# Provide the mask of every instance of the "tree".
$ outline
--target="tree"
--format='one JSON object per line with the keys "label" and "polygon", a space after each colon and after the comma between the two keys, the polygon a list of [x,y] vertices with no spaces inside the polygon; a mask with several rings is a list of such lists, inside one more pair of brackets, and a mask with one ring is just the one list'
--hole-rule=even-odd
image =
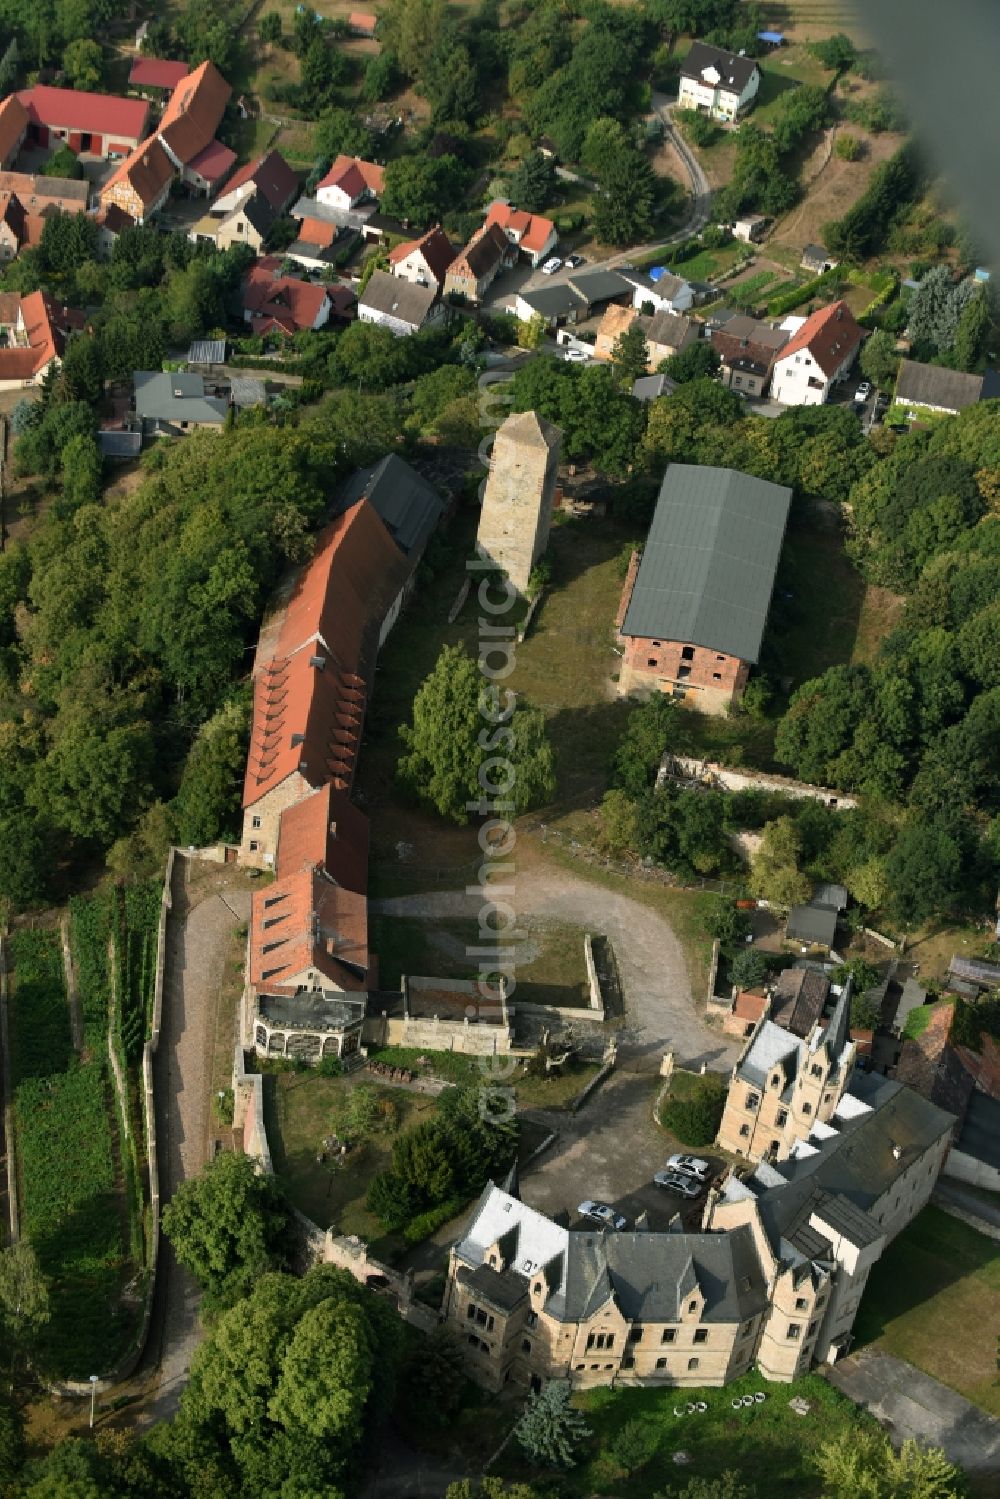
{"label": "tree", "polygon": [[638,799],[654,785],[662,758],[674,739],[677,731],[677,706],[668,696],[658,694],[630,710],[623,738],[614,753],[611,764],[611,784]]}
{"label": "tree", "polygon": [[642,325],[639,321],[635,320],[619,335],[612,349],[611,361],[617,384],[623,389],[630,391],[636,379],[646,374],[649,366],[649,348]]}
{"label": "tree", "polygon": [[523,349],[537,351],[544,344],[548,329],[548,323],[543,313],[534,313],[529,320],[519,319],[517,331],[517,346]]}
{"label": "tree", "polygon": [[225,1305],[246,1292],[263,1272],[283,1266],[290,1215],[287,1205],[274,1177],[258,1174],[251,1158],[225,1153],[209,1163],[198,1177],[182,1183],[164,1210],[163,1227],[179,1260],[195,1277],[215,1305]]}
{"label": "tree", "polygon": [[703,378],[716,376],[721,366],[720,356],[707,339],[692,344],[687,348],[660,362],[659,370],[680,384]]}
{"label": "tree", "polygon": [[386,167],[382,204],[384,211],[422,227],[438,222],[459,202],[468,175],[454,155],[444,155],[435,159],[411,155],[394,158]]}
{"label": "tree", "polygon": [[843,133],[837,136],[835,147],[836,154],[842,161],[853,162],[859,160],[864,153],[864,144],[857,136]]}
{"label": "tree", "polygon": [[411,79],[420,80],[424,77],[438,39],[447,28],[447,0],[391,0],[390,6],[381,13],[379,34],[382,45],[391,49],[398,59],[400,67]]}
{"label": "tree", "polygon": [[837,33],[827,38],[811,42],[808,48],[824,67],[832,70],[843,71],[851,67],[856,57],[856,49],[850,38],[843,33]]}
{"label": "tree", "polygon": [[8,43],[0,59],[0,96],[5,96],[12,91],[17,78],[19,62],[19,52],[17,39],[14,35]]}
{"label": "tree", "polygon": [[100,496],[103,459],[94,436],[76,435],[68,441],[63,451],[62,464],[63,505],[74,508],[98,502]]}
{"label": "tree", "polygon": [[583,1414],[570,1406],[571,1392],[569,1384],[561,1381],[549,1381],[542,1390],[532,1395],[526,1409],[515,1427],[515,1435],[519,1444],[531,1461],[544,1466],[567,1469],[575,1465],[577,1449],[582,1441],[591,1435]]}
{"label": "tree", "polygon": [[460,1404],[467,1378],[461,1348],[452,1332],[444,1326],[438,1326],[416,1343],[409,1359],[402,1371],[400,1386],[405,1395],[402,1402],[406,1420],[414,1430],[448,1426]]}
{"label": "tree", "polygon": [[9,1396],[0,1397],[0,1481],[6,1485],[13,1485],[20,1473],[23,1463],[25,1447],[24,1436],[24,1421],[16,1401]]}
{"label": "tree", "polygon": [[50,1318],[48,1285],[39,1268],[35,1252],[29,1241],[22,1240],[0,1251],[0,1335],[10,1354],[11,1369],[26,1356],[34,1340]]}
{"label": "tree", "polygon": [[609,163],[599,180],[599,185],[592,204],[594,230],[600,240],[611,245],[633,244],[642,241],[652,233],[656,189],[653,171],[646,157],[634,147],[630,147]]}
{"label": "tree", "polygon": [[912,1439],[906,1439],[898,1455],[882,1432],[855,1430],[851,1442],[829,1441],[822,1443],[813,1459],[826,1490],[845,1499],[911,1499],[958,1499],[964,1488],[960,1470],[950,1463],[941,1449],[923,1446]]}
{"label": "tree", "polygon": [[975,369],[981,358],[994,320],[992,299],[987,286],[978,288],[977,294],[970,298],[961,312],[953,346],[954,361],[957,368],[968,371]]}
{"label": "tree", "polygon": [[890,893],[890,903],[897,917],[908,925],[914,925],[934,915],[946,912],[954,906],[962,885],[962,853],[950,823],[938,818],[908,823],[903,827],[885,860],[885,871]]}
{"label": "tree", "polygon": [[201,727],[187,757],[173,808],[177,838],[180,844],[204,847],[224,836],[235,837],[239,829],[242,782],[247,734],[250,723],[250,707],[248,694],[240,694],[225,704]]}
{"label": "tree", "polygon": [[357,380],[359,388],[365,386],[377,389],[393,384],[403,376],[406,352],[402,345],[408,341],[397,338],[388,328],[356,320],[339,336],[334,357],[337,370],[343,380]]}
{"label": "tree", "polygon": [[361,90],[361,98],[368,103],[375,103],[388,100],[398,91],[401,81],[401,74],[397,58],[391,51],[384,48],[380,54],[367,60]]}
{"label": "tree", "polygon": [[605,793],[600,806],[600,824],[598,836],[598,843],[601,850],[613,858],[631,857],[636,853],[640,838],[640,804],[622,789],[612,789]]}
{"label": "tree", "polygon": [[[693,1478],[681,1489],[675,1491],[670,1499],[755,1499],[757,1492],[753,1487],[745,1484],[736,1472],[726,1471],[716,1479],[709,1479],[698,1477]],[[657,1495],[654,1499],[668,1499],[667,1495]]]}
{"label": "tree", "polygon": [[610,1443],[610,1455],[629,1477],[647,1465],[656,1454],[659,1446],[659,1437],[653,1426],[639,1419],[628,1420]]}
{"label": "tree", "polygon": [[751,871],[751,888],[755,894],[777,906],[788,907],[808,900],[811,890],[811,881],[799,871],[798,862],[801,851],[801,839],[795,824],[790,817],[784,816],[765,824],[760,845],[753,857]]}
{"label": "tree", "polygon": [[353,111],[340,108],[323,110],[314,128],[314,141],[317,154],[325,161],[331,161],[340,154],[365,158],[370,156],[374,148],[373,136]]}
{"label": "tree", "polygon": [[597,181],[601,181],[607,173],[613,171],[616,160],[633,146],[624,127],[619,120],[603,116],[594,120],[588,128],[580,155],[581,164]]}
{"label": "tree", "polygon": [[737,953],[730,966],[730,975],[732,983],[742,989],[751,989],[762,983],[767,971],[767,963],[763,954],[751,947]]}
{"label": "tree", "polygon": [[282,19],[280,13],[273,11],[265,13],[261,18],[258,27],[258,34],[261,41],[267,45],[274,45],[281,41],[282,33]]}
{"label": "tree", "polygon": [[954,345],[962,315],[967,305],[979,296],[976,283],[968,279],[956,281],[950,268],[942,265],[930,269],[921,279],[908,304],[908,330],[912,340],[933,345],[939,351],[950,350]]}
{"label": "tree", "polygon": [[735,901],[718,896],[703,917],[703,926],[707,935],[719,941],[722,946],[728,948],[735,948],[742,944],[752,928],[748,911],[739,908]]}
{"label": "tree", "polygon": [[101,399],[104,388],[103,356],[100,342],[95,338],[85,334],[69,339],[63,355],[61,370],[61,385],[67,399],[71,401],[85,401],[95,405]]}
{"label": "tree", "polygon": [[878,387],[886,389],[892,385],[898,371],[900,357],[895,350],[896,339],[893,334],[883,329],[877,329],[863,344],[860,357],[860,364],[863,374]]}
{"label": "tree", "polygon": [[553,160],[537,149],[527,154],[508,179],[508,193],[511,200],[521,209],[534,213],[541,212],[547,205],[553,193],[555,182],[555,168]]}
{"label": "tree", "polygon": [[724,1078],[713,1072],[697,1077],[684,1097],[669,1095],[661,1110],[662,1123],[683,1144],[696,1148],[712,1145],[717,1135],[725,1105],[727,1088]]}
{"label": "tree", "polygon": [[491,689],[463,645],[443,648],[435,666],[414,699],[411,724],[400,726],[400,736],[406,749],[397,766],[397,776],[403,785],[447,819],[464,824],[480,803],[497,795],[519,813],[549,797],[555,789],[554,761],[539,710],[516,706],[512,693],[504,702],[503,695]]}
{"label": "tree", "polygon": [[81,180],[84,174],[83,169],[76,154],[67,144],[62,144],[44,164],[41,170],[42,175],[48,177],[57,177],[72,180]]}
{"label": "tree", "polygon": [[870,910],[881,909],[888,895],[889,889],[883,857],[874,857],[848,871],[844,881],[852,897],[862,906]]}
{"label": "tree", "polygon": [[101,82],[103,61],[102,50],[98,43],[88,38],[80,38],[70,42],[63,55],[63,67],[75,88],[84,91],[96,89]]}

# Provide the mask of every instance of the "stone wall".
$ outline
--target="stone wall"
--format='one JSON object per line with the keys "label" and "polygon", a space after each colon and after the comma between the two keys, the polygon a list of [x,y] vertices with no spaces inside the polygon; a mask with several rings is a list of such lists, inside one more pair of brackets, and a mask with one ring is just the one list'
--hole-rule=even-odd
{"label": "stone wall", "polygon": [[739,770],[713,762],[666,753],[663,757],[657,779],[661,786],[666,779],[693,780],[714,788],[736,792],[750,790],[779,793],[792,799],[813,799],[837,808],[850,809],[857,806],[857,799],[835,789],[803,783],[787,777],[749,770]]}
{"label": "stone wall", "polygon": [[243,1048],[238,1039],[235,1049],[233,1075],[234,1113],[234,1128],[242,1133],[243,1150],[246,1155],[257,1161],[259,1169],[263,1174],[273,1174],[273,1166],[264,1119],[263,1096],[263,1077],[259,1074],[246,1072]]}
{"label": "stone wall", "polygon": [[364,1021],[362,1036],[363,1042],[378,1047],[403,1047],[437,1051],[451,1051],[473,1055],[490,1055],[509,1052],[511,1048],[510,1031],[500,1026],[488,1026],[442,1020],[409,1018],[402,1015],[369,1014]]}

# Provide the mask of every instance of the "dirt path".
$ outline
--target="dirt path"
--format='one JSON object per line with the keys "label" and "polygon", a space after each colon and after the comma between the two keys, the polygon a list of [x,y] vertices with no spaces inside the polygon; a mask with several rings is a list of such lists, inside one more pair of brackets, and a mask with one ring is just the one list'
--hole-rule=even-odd
{"label": "dirt path", "polygon": [[[249,891],[232,888],[198,890],[188,883],[192,862],[179,854],[175,860],[174,904],[168,926],[162,1029],[155,1074],[161,1193],[164,1205],[182,1181],[197,1174],[207,1159],[210,1122],[210,1101],[217,1002],[233,931],[249,914]],[[168,1419],[174,1414],[201,1332],[198,1314],[201,1295],[164,1240],[161,1245],[155,1328],[160,1336],[150,1340],[151,1351],[160,1358],[155,1393],[145,1413],[156,1420]]]}
{"label": "dirt path", "polygon": [[[704,1061],[712,1070],[727,1071],[739,1050],[707,1025],[698,1014],[681,946],[668,921],[645,904],[574,875],[557,866],[518,868],[511,901],[517,913],[567,922],[609,936],[617,958],[626,1004],[626,1027],[621,1033],[621,1054],[644,1071],[657,1070],[664,1049],[671,1048],[685,1065],[697,1067]],[[482,906],[481,897],[461,891],[423,893],[372,902],[372,908],[384,914],[426,918],[475,917]]]}

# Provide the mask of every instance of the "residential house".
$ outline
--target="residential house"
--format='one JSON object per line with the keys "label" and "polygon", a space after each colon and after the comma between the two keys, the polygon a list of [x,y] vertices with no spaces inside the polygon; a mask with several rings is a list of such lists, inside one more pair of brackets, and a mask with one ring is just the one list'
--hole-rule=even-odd
{"label": "residential house", "polygon": [[[872,1266],[890,1241],[927,1202],[949,1148],[952,1116],[893,1081],[857,1077],[822,1129],[803,1116],[798,1152],[758,1166],[751,1176],[727,1175],[720,1189],[710,1190],[700,1231],[655,1232],[646,1227],[614,1233],[554,1221],[520,1201],[513,1171],[503,1189],[490,1182],[450,1255],[442,1318],[463,1349],[468,1374],[486,1390],[537,1389],[550,1378],[567,1380],[574,1386],[724,1386],[756,1366],[767,1380],[790,1382],[817,1363],[833,1362],[849,1349],[853,1322]],[[830,1060],[822,1044],[813,1055],[822,1071]],[[734,1077],[729,1092],[744,1092],[747,1083]]]}
{"label": "residential house", "polygon": [[551,328],[586,320],[598,308],[612,302],[626,304],[631,301],[633,288],[619,272],[612,270],[592,270],[573,274],[567,278],[516,295],[513,310],[522,321],[529,321],[540,315]]}
{"label": "residential house", "polygon": [[56,212],[75,214],[87,211],[89,196],[89,183],[81,181],[13,172],[0,172],[0,261],[10,261],[25,247],[35,247],[40,243],[46,219]]}
{"label": "residential house", "polygon": [[346,211],[355,209],[364,203],[377,201],[384,189],[384,168],[376,164],[351,156],[340,154],[335,160],[326,174],[317,185],[316,198],[321,204]]}
{"label": "residential house", "polygon": [[903,358],[900,363],[895,392],[896,405],[913,409],[913,415],[918,416],[922,411],[937,414],[954,414],[982,400],[984,377],[980,374],[972,374],[921,363]]}
{"label": "residential house", "polygon": [[437,301],[437,288],[401,281],[384,271],[375,270],[358,302],[358,316],[360,320],[389,328],[396,336],[409,336],[441,319],[445,312],[444,304]]}
{"label": "residential house", "polygon": [[741,314],[736,314],[710,333],[711,344],[721,359],[721,379],[726,386],[750,396],[761,397],[766,393],[778,355],[789,341],[789,332]]}
{"label": "residential house", "polygon": [[0,293],[0,390],[15,390],[39,384],[53,366],[58,367],[69,335],[83,326],[83,315],[58,304],[47,292],[37,291],[23,296],[13,293]]}
{"label": "residential house", "polygon": [[597,332],[594,348],[594,358],[610,361],[616,343],[623,333],[633,325],[639,325],[646,339],[649,353],[649,371],[655,371],[660,362],[699,341],[699,325],[688,317],[661,310],[652,316],[642,316],[632,307],[610,305],[606,309]]}
{"label": "residential house", "polygon": [[156,136],[171,158],[183,182],[199,193],[209,195],[218,190],[235,163],[235,153],[214,139],[233,90],[210,61],[205,61],[178,84],[172,93],[156,131]]}
{"label": "residential house", "polygon": [[749,214],[737,218],[732,229],[734,238],[743,242],[753,244],[761,242],[765,237],[767,226],[770,221],[765,215],[757,214]]}
{"label": "residential house", "polygon": [[103,208],[116,207],[139,224],[147,222],[162,206],[168,196],[175,177],[175,165],[157,137],[149,137],[123,162],[101,190],[100,201]]}
{"label": "residential house", "polygon": [[694,110],[722,123],[734,123],[752,108],[760,87],[760,70],[755,60],[697,40],[692,45],[681,67],[678,95],[678,108]]}
{"label": "residential house", "polygon": [[28,111],[16,94],[11,94],[0,103],[0,168],[7,169],[12,165],[26,139],[31,121]]}
{"label": "residential house", "polygon": [[352,785],[368,693],[377,653],[398,613],[397,599],[405,588],[413,568],[370,503],[363,498],[337,516],[319,537],[313,557],[285,582],[275,610],[262,628],[253,670],[254,706],[243,798],[244,818],[240,862],[259,868],[274,868],[284,813],[327,782],[346,794]]}
{"label": "residential house", "polygon": [[284,250],[284,256],[311,270],[329,269],[336,264],[356,241],[358,236],[358,221],[344,211],[331,208],[314,199],[300,198],[292,208],[291,214],[299,223],[297,238]]}
{"label": "residential house", "polygon": [[729,469],[673,463],[666,470],[641,561],[629,567],[618,615],[618,638],[623,650],[618,693],[664,691],[706,712],[721,713],[741,698],[752,665],[758,661],[791,499],[790,489]]}
{"label": "residential house", "polygon": [[116,204],[112,202],[100,208],[95,216],[98,229],[99,250],[102,258],[109,258],[122,233],[136,226],[136,220]]}
{"label": "residential house", "polygon": [[239,244],[245,244],[259,254],[264,248],[276,217],[266,198],[258,192],[243,198],[231,212],[223,216],[210,212],[197,221],[187,236],[194,243],[203,242],[213,244],[220,252]]}
{"label": "residential house", "polygon": [[621,267],[618,273],[634,286],[633,306],[643,312],[653,313],[664,311],[677,314],[689,311],[694,304],[695,298],[694,290],[690,283],[661,267],[652,267],[648,273],[628,267]]}
{"label": "residential house", "polygon": [[797,966],[782,971],[773,989],[772,1018],[777,1025],[804,1040],[823,1017],[829,999],[831,988],[829,979],[820,970],[807,966]]}
{"label": "residential house", "polygon": [[145,98],[159,103],[179,85],[188,75],[190,70],[187,63],[141,55],[133,59],[128,80],[128,87],[138,92]]}
{"label": "residential house", "polygon": [[559,238],[554,223],[545,217],[516,209],[512,204],[496,199],[488,208],[485,221],[485,227],[496,226],[503,230],[508,239],[517,248],[518,254],[535,268],[554,250]]}
{"label": "residential house", "polygon": [[352,35],[365,38],[374,38],[377,26],[378,18],[375,13],[351,12],[348,18],[348,25]]}
{"label": "residential house", "polygon": [[28,114],[28,140],[43,147],[64,144],[79,155],[108,159],[120,159],[128,156],[146,135],[149,118],[149,105],[144,101],[76,90],[37,85],[19,92],[16,96]]}
{"label": "residential house", "polygon": [[785,405],[816,405],[825,403],[833,385],[847,376],[856,358],[865,334],[844,302],[840,301],[812,313],[782,349],[773,366],[771,398]]}
{"label": "residential house", "polygon": [[672,395],[677,388],[677,382],[664,374],[660,373],[639,378],[634,381],[631,393],[635,399],[646,402],[658,399]]}
{"label": "residential house", "polygon": [[815,244],[809,244],[804,247],[800,261],[800,266],[814,275],[820,275],[835,268],[838,262],[823,245]]}
{"label": "residential house", "polygon": [[208,392],[201,374],[178,372],[135,372],[133,376],[134,403],[137,418],[145,435],[164,435],[177,436],[199,429],[221,430],[227,416],[228,401]]}
{"label": "residential house", "polygon": [[485,226],[476,232],[463,251],[459,253],[448,268],[444,279],[444,292],[446,296],[456,297],[473,304],[480,302],[490,286],[502,270],[512,265],[516,254],[502,229],[495,226]]}
{"label": "residential house", "polygon": [[299,177],[277,150],[271,150],[238,170],[229,178],[220,194],[212,203],[210,213],[224,217],[233,212],[245,201],[256,196],[262,196],[275,216],[279,217],[288,211],[297,196]]}
{"label": "residential house", "polygon": [[444,287],[449,269],[455,260],[457,253],[440,226],[436,226],[418,238],[399,245],[389,252],[389,272],[395,277],[425,286],[435,286],[440,292]]}
{"label": "residential house", "polygon": [[790,908],[786,922],[785,936],[787,941],[798,943],[805,947],[816,947],[828,950],[833,949],[840,912],[835,906],[814,902],[794,905]]}
{"label": "residential house", "polygon": [[276,331],[290,336],[299,331],[319,329],[327,324],[332,305],[325,286],[280,273],[280,262],[277,257],[269,257],[264,261],[258,261],[250,270],[243,284],[243,317],[255,335],[264,335]]}

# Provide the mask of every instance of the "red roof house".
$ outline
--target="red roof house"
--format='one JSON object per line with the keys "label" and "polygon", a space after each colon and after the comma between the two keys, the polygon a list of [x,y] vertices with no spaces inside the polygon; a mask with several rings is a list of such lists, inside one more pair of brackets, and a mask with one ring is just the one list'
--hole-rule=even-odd
{"label": "red roof house", "polygon": [[29,136],[43,146],[59,142],[67,144],[77,153],[99,157],[125,157],[145,137],[150,107],[145,101],[76,90],[37,85],[16,95],[29,117]]}
{"label": "red roof house", "polygon": [[327,206],[349,209],[368,198],[378,198],[384,189],[384,169],[379,165],[354,157],[339,155],[316,188],[316,199]]}
{"label": "red roof house", "polygon": [[812,405],[825,403],[832,385],[846,376],[854,362],[866,334],[843,301],[839,301],[813,313],[784,346],[774,364],[771,392],[772,399],[788,405]]}
{"label": "red roof house", "polygon": [[12,389],[37,383],[52,363],[61,358],[69,332],[82,325],[83,316],[59,304],[45,292],[37,291],[25,296],[9,295],[0,304],[0,324],[7,332],[8,343],[0,349],[0,389]]}
{"label": "red roof house", "polygon": [[157,131],[157,135],[178,167],[188,166],[211,143],[221,121],[232,91],[230,86],[210,61],[205,61],[177,85],[165,110]]}
{"label": "red roof house", "polygon": [[508,238],[529,261],[535,267],[554,248],[558,238],[554,223],[549,219],[517,209],[508,203],[496,200],[489,207],[485,221],[487,227],[495,225],[501,228]]}
{"label": "red roof house", "polygon": [[168,92],[173,90],[191,72],[187,63],[144,56],[139,56],[133,61],[128,81],[130,87],[140,89],[149,89]]}
{"label": "red roof house", "polygon": [[16,94],[7,96],[0,105],[0,166],[5,168],[10,166],[16,157],[26,137],[30,123],[30,115]]}
{"label": "red roof house", "polygon": [[388,255],[391,274],[399,278],[426,285],[433,283],[442,287],[448,270],[456,258],[457,252],[440,226],[435,226],[420,237],[396,246]]}
{"label": "red roof house", "polygon": [[289,276],[275,275],[272,269],[258,262],[250,271],[244,282],[243,291],[244,319],[250,324],[254,334],[264,334],[274,329],[290,335],[301,330],[318,329],[326,323],[330,315],[331,303],[325,286]]}

